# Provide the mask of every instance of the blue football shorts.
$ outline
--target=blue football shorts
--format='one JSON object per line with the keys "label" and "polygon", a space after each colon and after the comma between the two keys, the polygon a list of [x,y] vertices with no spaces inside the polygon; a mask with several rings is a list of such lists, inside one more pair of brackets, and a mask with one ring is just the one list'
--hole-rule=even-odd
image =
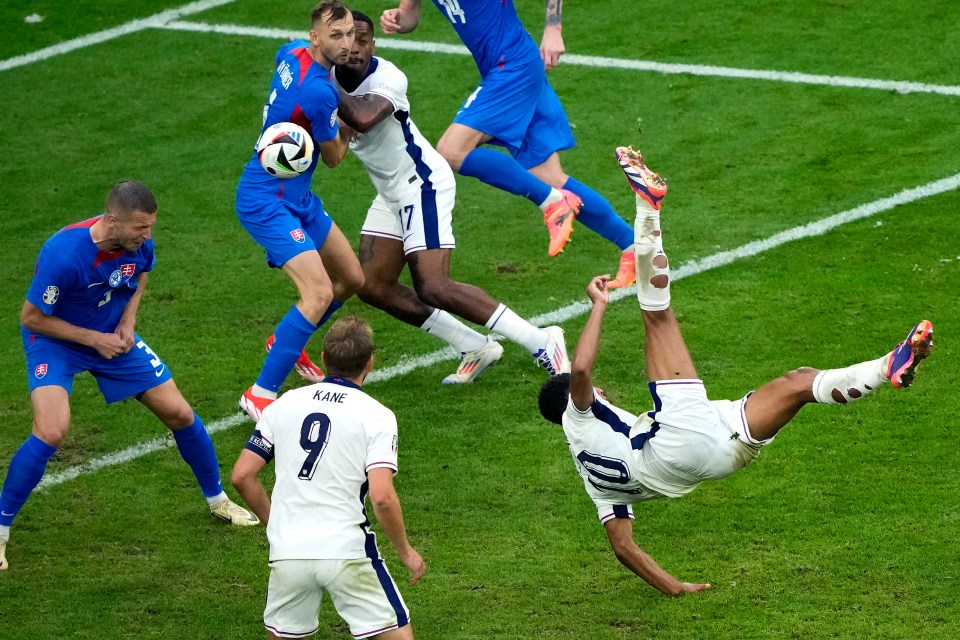
{"label": "blue football shorts", "polygon": [[52,385],[62,387],[71,393],[74,376],[88,370],[95,378],[102,394],[108,404],[138,395],[171,379],[172,375],[168,368],[139,336],[135,336],[135,346],[127,353],[108,359],[99,355],[95,350],[49,339],[35,334],[25,346],[28,383],[30,392],[39,387]]}
{"label": "blue football shorts", "polygon": [[546,76],[541,58],[537,57],[526,62],[507,63],[502,67],[495,68],[483,78],[480,85],[462,105],[453,121],[492,136],[491,144],[505,147],[516,160],[526,169],[539,165],[555,152],[574,147],[575,142],[565,111]]}
{"label": "blue football shorts", "polygon": [[317,250],[322,247],[334,222],[323,209],[322,200],[309,191],[305,202],[298,205],[285,200],[275,198],[265,199],[238,195],[236,203],[237,214],[241,224],[256,242],[266,249],[268,266],[273,267],[281,267],[293,257],[306,251]]}

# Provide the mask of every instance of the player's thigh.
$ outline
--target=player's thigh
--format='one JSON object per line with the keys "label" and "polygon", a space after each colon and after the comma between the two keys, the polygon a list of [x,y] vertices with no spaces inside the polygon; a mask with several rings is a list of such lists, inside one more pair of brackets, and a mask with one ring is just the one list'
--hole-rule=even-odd
{"label": "player's thigh", "polygon": [[307,301],[322,301],[324,308],[332,298],[332,284],[324,263],[317,251],[308,251],[296,255],[291,258],[282,266],[282,270],[294,283],[302,300]]}
{"label": "player's thigh", "polygon": [[32,433],[39,439],[52,446],[59,446],[66,436],[69,429],[71,416],[70,409],[70,399],[68,391],[61,386],[53,385],[46,385],[34,389],[30,394],[33,411],[33,422]]}
{"label": "player's thigh", "polygon": [[263,619],[265,627],[278,637],[291,637],[298,638],[317,632],[320,608],[325,585],[337,572],[341,561],[325,560],[278,560],[270,563],[270,573]]}
{"label": "player's thigh", "polygon": [[[520,164],[528,169],[542,165],[558,152],[575,146],[575,140],[564,109],[555,92],[548,82],[544,81],[541,93],[536,102],[534,112],[525,131],[520,148],[515,157]],[[552,183],[561,179],[555,170],[549,173],[549,180],[538,174],[537,175],[553,186],[563,186]],[[559,170],[559,159],[555,166]]]}
{"label": "player's thigh", "polygon": [[242,225],[256,243],[265,249],[268,265],[272,267],[281,267],[294,257],[305,252],[314,252],[322,243],[326,234],[324,227],[329,218],[322,210],[318,199],[313,196],[304,207],[297,207],[283,200],[263,201],[255,212],[242,212],[238,210],[238,217]]}
{"label": "player's thigh", "polygon": [[350,243],[336,224],[332,224],[326,239],[319,252],[320,257],[331,280],[334,291],[334,297],[341,301],[353,294],[363,283],[363,272],[356,254]]}
{"label": "player's thigh", "polygon": [[382,559],[363,558],[343,561],[343,567],[334,580],[326,588],[339,615],[348,623],[351,633],[358,638],[374,636],[409,624],[409,613],[397,586]]}
{"label": "player's thigh", "polygon": [[195,419],[193,409],[183,396],[172,378],[165,382],[142,393],[139,397],[140,402],[148,408],[170,429],[179,429],[192,425]]}
{"label": "player's thigh", "polygon": [[172,375],[169,368],[139,335],[135,335],[134,349],[110,359],[98,358],[96,363],[88,368],[96,380],[101,392],[108,404],[114,403],[132,397],[137,396],[172,379]]}
{"label": "player's thigh", "polygon": [[536,64],[527,64],[496,69],[489,73],[477,88],[463,104],[453,122],[488,135],[493,143],[506,147],[513,155],[520,151],[529,125],[535,114],[545,77],[541,61]]}
{"label": "player's thigh", "polygon": [[399,216],[387,208],[385,202],[378,206],[376,199],[369,211],[361,231],[358,255],[365,281],[364,288],[396,284],[406,263],[400,230]]}

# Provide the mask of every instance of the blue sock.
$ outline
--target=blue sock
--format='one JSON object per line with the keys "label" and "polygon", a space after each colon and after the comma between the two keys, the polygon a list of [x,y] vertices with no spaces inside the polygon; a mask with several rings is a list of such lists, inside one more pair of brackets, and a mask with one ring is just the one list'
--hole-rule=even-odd
{"label": "blue sock", "polygon": [[172,430],[178,449],[182,457],[191,468],[198,482],[205,497],[213,497],[218,495],[223,491],[219,471],[218,462],[212,441],[199,416],[194,412],[194,421],[190,426],[180,429]]}
{"label": "blue sock", "polygon": [[48,444],[31,434],[14,455],[10,462],[6,477],[0,495],[0,526],[11,526],[13,520],[43,476],[47,463],[58,449]]}
{"label": "blue sock", "polygon": [[585,185],[570,177],[563,188],[574,193],[581,198],[583,204],[576,219],[602,237],[612,242],[622,250],[626,250],[634,241],[634,229],[618,215],[607,200],[601,195],[590,187]]}
{"label": "blue sock", "polygon": [[503,153],[487,148],[476,148],[465,157],[460,167],[459,174],[474,177],[490,185],[513,194],[525,197],[538,206],[551,194],[551,187],[529,172],[512,157]]}
{"label": "blue sock", "polygon": [[278,325],[274,333],[275,341],[271,350],[267,355],[256,383],[263,388],[273,391],[278,391],[300,355],[317,326],[304,317],[297,307],[293,306]]}
{"label": "blue sock", "polygon": [[333,300],[330,304],[317,324],[317,327],[324,325],[336,311],[342,307],[344,303],[336,300]]}

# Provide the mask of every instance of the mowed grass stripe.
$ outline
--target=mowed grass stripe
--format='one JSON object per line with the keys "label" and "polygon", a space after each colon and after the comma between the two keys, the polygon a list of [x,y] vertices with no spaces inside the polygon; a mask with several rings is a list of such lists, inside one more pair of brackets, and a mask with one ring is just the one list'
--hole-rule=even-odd
{"label": "mowed grass stripe", "polygon": [[[561,63],[581,66],[651,72],[669,75],[686,75],[761,80],[789,83],[891,91],[901,94],[924,93],[952,96],[960,96],[960,86],[931,84],[908,81],[896,81],[771,70],[749,69],[707,65],[680,64],[572,54],[562,56]],[[301,30],[255,27],[230,24],[212,24],[200,22],[170,21],[155,26],[164,29],[257,37],[281,40],[292,38],[304,38],[307,34]],[[468,56],[469,52],[465,46],[382,37],[377,40],[377,48],[430,53],[437,53]]]}
{"label": "mowed grass stripe", "polygon": [[[748,243],[734,249],[720,252],[699,260],[693,260],[673,269],[673,280],[679,280],[727,265],[739,259],[749,258],[771,250],[789,242],[822,235],[839,226],[869,217],[902,205],[948,192],[960,188],[960,173],[953,176],[901,191],[891,196],[838,213],[823,219],[789,229],[764,239]],[[46,475],[39,485],[40,489],[52,487],[98,470],[131,461],[162,449],[176,446],[173,438],[169,435],[144,442],[67,469],[61,472]],[[371,373],[366,380],[372,383],[391,379],[456,357],[448,347],[427,354],[405,359],[397,364]],[[587,313],[591,306],[585,301],[576,301],[555,310],[530,318],[530,322],[538,326],[558,324]],[[247,415],[239,413],[205,425],[212,435],[247,421]],[[612,303],[635,294],[636,287],[614,290],[610,297]]]}
{"label": "mowed grass stripe", "polygon": [[199,0],[174,9],[167,10],[146,18],[134,20],[112,28],[93,33],[37,50],[31,53],[17,56],[0,61],[0,72],[41,61],[79,49],[99,44],[123,36],[150,28],[158,27],[182,17],[198,13],[234,2],[236,0]]}

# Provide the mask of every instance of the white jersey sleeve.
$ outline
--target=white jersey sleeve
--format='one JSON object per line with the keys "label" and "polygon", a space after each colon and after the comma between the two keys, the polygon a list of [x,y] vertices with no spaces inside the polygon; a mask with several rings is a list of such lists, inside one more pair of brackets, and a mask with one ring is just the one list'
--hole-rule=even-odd
{"label": "white jersey sleeve", "polygon": [[364,94],[374,94],[384,97],[392,103],[395,111],[409,111],[409,104],[407,94],[408,80],[404,73],[393,64],[385,63],[381,60],[378,66],[378,70],[368,78],[370,82],[366,83]]}
{"label": "white jersey sleeve", "polygon": [[396,475],[398,469],[397,458],[398,432],[396,419],[393,412],[385,409],[382,417],[378,417],[375,423],[368,424],[368,440],[366,462],[365,468],[366,472],[376,468],[391,468]]}

